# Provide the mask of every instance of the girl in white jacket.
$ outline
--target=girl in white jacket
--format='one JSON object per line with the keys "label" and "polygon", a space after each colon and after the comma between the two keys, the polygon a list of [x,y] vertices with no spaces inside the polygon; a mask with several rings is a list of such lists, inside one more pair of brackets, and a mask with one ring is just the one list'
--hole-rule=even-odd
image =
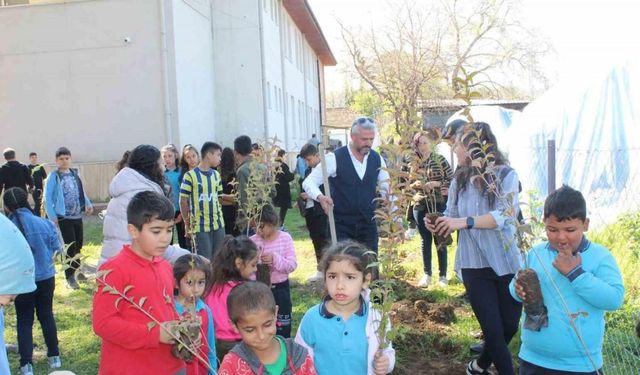
{"label": "girl in white jacket", "polygon": [[[109,189],[111,198],[104,216],[103,231],[103,245],[99,265],[119,253],[125,244],[130,244],[131,240],[127,230],[127,217],[126,213],[127,207],[132,197],[140,191],[152,191],[166,195],[168,191],[165,187],[161,156],[160,152],[156,147],[149,145],[139,145],[131,152],[126,166],[118,172],[111,182]],[[172,263],[181,256],[190,252],[175,245],[170,245],[164,255],[165,259]]]}

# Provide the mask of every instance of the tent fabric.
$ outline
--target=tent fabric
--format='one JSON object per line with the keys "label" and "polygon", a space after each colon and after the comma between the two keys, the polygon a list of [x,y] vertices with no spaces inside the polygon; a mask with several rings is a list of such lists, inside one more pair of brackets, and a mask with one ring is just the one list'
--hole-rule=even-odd
{"label": "tent fabric", "polygon": [[512,166],[518,171],[524,190],[536,190],[542,198],[547,195],[547,141],[554,138],[556,144],[556,187],[565,184],[581,191],[586,198],[590,216],[598,223],[611,222],[622,212],[640,209],[640,62],[630,61],[612,68],[604,77],[597,77],[584,85],[571,85],[559,86],[549,91],[527,106],[522,113],[514,117],[506,136]]}

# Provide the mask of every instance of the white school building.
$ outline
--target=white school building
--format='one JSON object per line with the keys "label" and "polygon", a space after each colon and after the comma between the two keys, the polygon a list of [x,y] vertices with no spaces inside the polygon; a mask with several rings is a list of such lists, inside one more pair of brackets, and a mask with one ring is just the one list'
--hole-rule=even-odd
{"label": "white school building", "polygon": [[71,149],[74,160],[79,163],[93,198],[106,199],[109,179],[114,175],[113,163],[126,150],[143,143],[161,146],[170,142],[179,146],[190,143],[198,147],[208,139],[230,147],[236,135],[246,134],[256,140],[277,136],[285,150],[296,151],[315,133],[320,134],[324,118],[323,68],[337,63],[306,0],[0,0],[0,148],[11,147],[16,149],[19,160],[26,162],[29,151],[37,151],[42,162],[52,163],[55,149],[63,145]]}

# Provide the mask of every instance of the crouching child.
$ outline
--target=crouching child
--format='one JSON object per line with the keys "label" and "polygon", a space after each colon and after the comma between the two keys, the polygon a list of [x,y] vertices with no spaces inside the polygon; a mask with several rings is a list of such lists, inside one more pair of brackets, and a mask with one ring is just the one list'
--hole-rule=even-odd
{"label": "crouching child", "polygon": [[234,328],[242,338],[242,342],[238,344],[224,357],[218,375],[247,374],[257,374],[306,375],[316,374],[312,359],[304,347],[296,343],[292,339],[276,336],[277,308],[271,289],[262,282],[248,281],[233,288],[228,297],[227,302],[229,316]]}
{"label": "crouching child", "polygon": [[[543,301],[546,307],[548,320],[536,327],[527,327],[522,319],[519,375],[591,375],[602,374],[603,359],[602,353],[605,325],[604,315],[606,311],[616,310],[623,304],[624,290],[620,270],[609,249],[588,240],[584,233],[588,230],[589,220],[586,215],[586,203],[581,193],[565,185],[548,196],[545,202],[543,218],[548,241],[534,246],[527,254],[527,265],[537,273],[540,283]],[[510,285],[511,294],[517,301],[526,301],[527,297],[521,281],[514,278]],[[580,334],[580,339],[572,326],[572,320]]]}
{"label": "crouching child", "polygon": [[185,363],[172,355],[171,351],[174,340],[168,329],[178,318],[174,305],[173,293],[174,289],[174,279],[171,265],[162,257],[171,240],[175,213],[172,203],[165,197],[155,192],[145,191],[134,195],[127,208],[128,230],[132,240],[131,245],[124,245],[123,249],[99,268],[97,282],[97,289],[93,301],[93,330],[101,339],[99,374],[137,375],[144,374],[161,374],[172,375],[185,373]]}

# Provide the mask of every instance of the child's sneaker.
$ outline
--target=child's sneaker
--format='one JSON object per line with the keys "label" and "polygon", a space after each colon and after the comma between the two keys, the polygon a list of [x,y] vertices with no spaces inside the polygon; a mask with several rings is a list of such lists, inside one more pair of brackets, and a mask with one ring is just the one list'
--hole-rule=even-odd
{"label": "child's sneaker", "polygon": [[[490,375],[490,374],[486,369],[482,369],[477,365],[477,361],[476,360],[472,360],[468,365],[466,372],[467,375]],[[480,369],[478,370],[475,369]]]}
{"label": "child's sneaker", "polygon": [[61,366],[61,360],[59,356],[50,356],[52,357],[48,357],[48,362],[51,369],[60,368]]}
{"label": "child's sneaker", "polygon": [[31,363],[27,363],[27,364],[21,367],[20,368],[20,374],[23,375],[34,375],[33,370],[32,364]]}
{"label": "child's sneaker", "polygon": [[442,276],[439,278],[438,285],[441,287],[446,287],[448,285],[448,281],[446,277],[447,276]]}
{"label": "child's sneaker", "polygon": [[420,279],[420,280],[417,285],[419,287],[424,287],[428,286],[431,282],[431,276],[426,274]]}

